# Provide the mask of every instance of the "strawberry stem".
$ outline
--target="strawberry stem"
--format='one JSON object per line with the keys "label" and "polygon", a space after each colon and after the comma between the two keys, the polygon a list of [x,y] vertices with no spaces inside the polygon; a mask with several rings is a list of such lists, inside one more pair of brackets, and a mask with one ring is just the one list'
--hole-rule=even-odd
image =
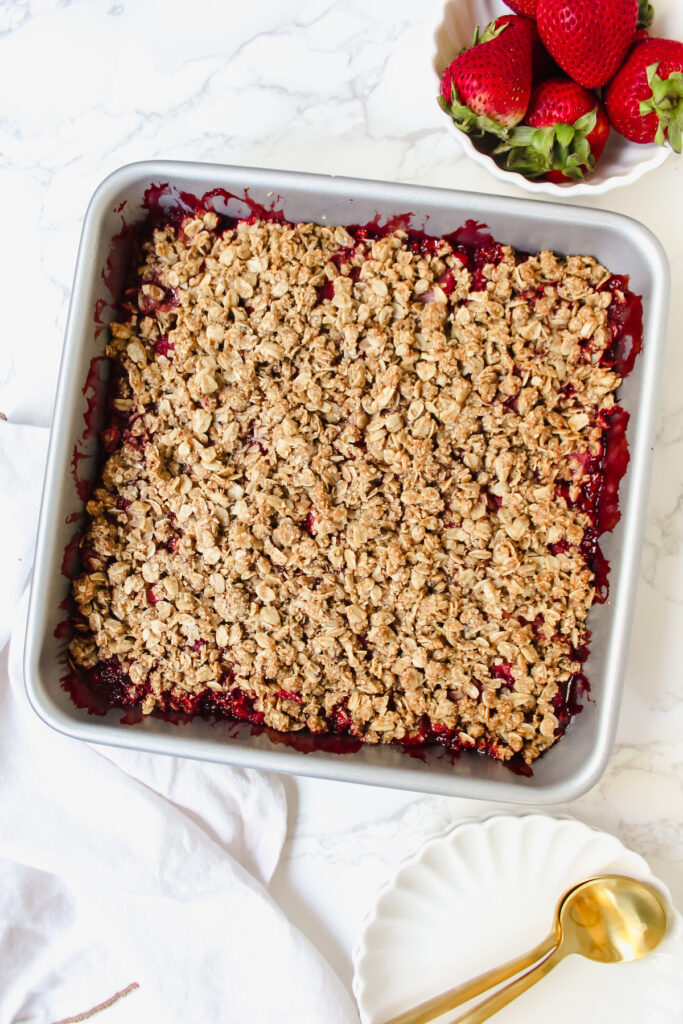
{"label": "strawberry stem", "polygon": [[637,29],[648,28],[652,23],[654,16],[654,9],[652,4],[647,0],[639,0],[639,8]]}
{"label": "strawberry stem", "polygon": [[518,172],[529,178],[539,178],[554,170],[559,170],[572,180],[582,179],[587,171],[591,171],[595,165],[588,137],[596,126],[597,108],[570,124],[562,123],[546,127],[535,128],[521,124],[511,130],[507,139],[503,140],[495,150],[495,154],[507,154],[503,164],[509,170]]}
{"label": "strawberry stem", "polygon": [[666,80],[658,76],[659,61],[646,68],[647,79],[652,91],[651,98],[640,103],[640,113],[643,117],[654,112],[658,118],[658,126],[654,141],[663,146],[668,141],[675,153],[681,153],[683,128],[683,72],[672,72]]}
{"label": "strawberry stem", "polygon": [[478,42],[483,43],[498,37],[503,31],[509,27],[509,22],[502,25],[496,25],[496,20],[492,20],[486,27],[479,37]]}
{"label": "strawberry stem", "polygon": [[510,131],[485,115],[478,115],[467,106],[459,102],[456,89],[452,87],[450,104],[441,94],[438,101],[441,107],[452,119],[457,127],[465,133],[480,137],[490,134],[503,140],[507,139]]}

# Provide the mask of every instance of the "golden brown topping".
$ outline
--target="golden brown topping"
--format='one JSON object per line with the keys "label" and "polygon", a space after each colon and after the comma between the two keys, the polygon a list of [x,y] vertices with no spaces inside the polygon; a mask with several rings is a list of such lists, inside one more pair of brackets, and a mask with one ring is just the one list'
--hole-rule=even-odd
{"label": "golden brown topping", "polygon": [[413,738],[426,721],[470,745],[488,740],[504,760],[519,752],[530,762],[555,741],[559,729],[552,698],[579,667],[572,649],[581,643],[594,594],[591,571],[579,549],[589,517],[572,505],[585,478],[586,455],[598,453],[603,429],[595,414],[612,407],[619,377],[598,363],[611,338],[606,314],[611,295],[598,289],[610,275],[592,259],[540,253],[520,263],[506,246],[501,263],[484,268],[485,289],[472,290],[472,275],[445,240],[435,254],[412,251],[403,232],[356,244],[346,228],[255,222],[219,233],[216,215],[208,213],[174,228],[158,229],[147,249],[135,310],[126,323],[113,324],[108,352],[125,370],[114,406],[128,420],[122,446],[108,458],[88,510],[89,571],[74,582],[74,597],[85,622],[71,648],[74,661],[87,667],[117,654],[135,687],[145,687],[145,712],[184,696],[240,689],[274,729],[324,731],[334,709],[344,708],[355,733],[370,743]]}

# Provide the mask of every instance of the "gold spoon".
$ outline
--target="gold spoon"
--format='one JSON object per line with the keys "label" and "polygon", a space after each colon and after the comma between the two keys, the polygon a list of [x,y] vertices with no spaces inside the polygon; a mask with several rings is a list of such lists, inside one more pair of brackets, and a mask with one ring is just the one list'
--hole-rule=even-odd
{"label": "gold spoon", "polygon": [[424,1024],[465,1003],[491,988],[529,968],[526,972],[450,1024],[481,1024],[551,971],[565,956],[575,953],[602,963],[617,963],[641,959],[655,949],[667,932],[667,911],[661,894],[650,884],[620,875],[604,875],[583,882],[568,891],[557,904],[553,931],[545,940],[528,953],[491,970],[390,1020],[385,1024]]}

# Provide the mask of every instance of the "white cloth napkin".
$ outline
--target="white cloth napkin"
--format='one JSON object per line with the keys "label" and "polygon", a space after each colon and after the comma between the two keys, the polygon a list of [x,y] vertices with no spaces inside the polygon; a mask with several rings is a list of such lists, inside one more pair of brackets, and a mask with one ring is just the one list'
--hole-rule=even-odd
{"label": "white cloth napkin", "polygon": [[[0,1024],[51,1024],[77,1017],[137,983],[138,987],[95,1019],[170,1024],[255,1024],[277,1022],[348,1024],[358,1019],[349,995],[315,948],[288,921],[266,892],[285,838],[286,806],[281,781],[268,774],[91,746],[62,736],[44,725],[29,707],[24,693],[21,664],[27,598],[25,590],[30,567],[48,431],[0,422],[0,497],[2,515],[0,561]],[[14,625],[8,657],[9,624]]]}

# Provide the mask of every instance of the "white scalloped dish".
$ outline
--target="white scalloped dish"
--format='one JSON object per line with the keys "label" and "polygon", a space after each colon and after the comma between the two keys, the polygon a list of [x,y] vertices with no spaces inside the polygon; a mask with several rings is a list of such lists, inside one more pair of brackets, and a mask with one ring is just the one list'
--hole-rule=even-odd
{"label": "white scalloped dish", "polygon": [[[549,933],[558,898],[576,882],[597,874],[613,871],[657,883],[671,905],[670,894],[639,855],[625,848],[617,838],[572,819],[530,815],[492,817],[484,821],[469,821],[427,842],[415,855],[400,866],[394,878],[381,890],[354,951],[354,989],[363,1024],[378,1024],[455,985],[532,948]],[[496,1024],[529,1024],[535,1022],[606,1024],[672,1024],[683,1019],[683,923],[680,915],[672,909],[669,933],[655,952],[640,962],[605,966],[571,955],[544,979],[495,1016]],[[460,1010],[442,1019],[452,1020]]]}
{"label": "white scalloped dish", "polygon": [[[543,181],[531,181],[518,173],[505,170],[497,165],[491,156],[479,151],[470,136],[458,129],[448,114],[443,112],[446,128],[470,159],[501,181],[515,184],[527,192],[565,199],[570,197],[602,195],[616,188],[635,183],[652,170],[662,165],[672,152],[670,148],[656,145],[638,145],[629,142],[613,131],[595,171],[584,181],[556,184]],[[483,27],[495,18],[512,12],[501,0],[448,0],[445,6],[443,20],[436,32],[436,50],[433,64],[439,79],[445,69],[462,48],[471,46],[475,25]],[[677,0],[658,0],[652,34],[683,38],[683,5]]]}

